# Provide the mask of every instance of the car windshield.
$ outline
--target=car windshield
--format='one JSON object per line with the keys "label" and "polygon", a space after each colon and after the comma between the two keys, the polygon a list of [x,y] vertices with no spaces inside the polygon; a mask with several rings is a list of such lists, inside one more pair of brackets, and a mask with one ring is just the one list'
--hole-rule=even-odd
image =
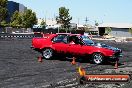
{"label": "car windshield", "polygon": [[82,35],[80,36],[82,40],[83,40],[86,45],[94,45],[94,43],[90,38],[89,40],[88,36]]}

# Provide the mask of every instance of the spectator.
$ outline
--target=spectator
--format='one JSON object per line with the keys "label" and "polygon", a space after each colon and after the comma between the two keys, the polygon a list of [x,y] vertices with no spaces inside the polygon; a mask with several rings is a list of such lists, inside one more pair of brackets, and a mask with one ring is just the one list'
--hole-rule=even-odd
{"label": "spectator", "polygon": [[75,44],[75,42],[73,41],[71,41],[70,44]]}

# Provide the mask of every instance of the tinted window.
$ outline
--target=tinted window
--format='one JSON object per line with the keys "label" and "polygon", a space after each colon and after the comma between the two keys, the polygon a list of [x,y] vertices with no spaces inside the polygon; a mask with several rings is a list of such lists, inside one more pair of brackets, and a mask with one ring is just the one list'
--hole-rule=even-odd
{"label": "tinted window", "polygon": [[54,39],[53,37],[53,42],[57,42],[58,43],[62,42],[66,43],[67,41],[67,35],[60,35],[56,36]]}
{"label": "tinted window", "polygon": [[69,39],[69,44],[72,40],[75,44],[83,44],[81,40],[76,36],[70,36]]}
{"label": "tinted window", "polygon": [[94,43],[90,38],[89,40],[88,36],[83,35],[81,36],[80,36],[82,40],[83,40],[85,44],[89,45],[93,45]]}

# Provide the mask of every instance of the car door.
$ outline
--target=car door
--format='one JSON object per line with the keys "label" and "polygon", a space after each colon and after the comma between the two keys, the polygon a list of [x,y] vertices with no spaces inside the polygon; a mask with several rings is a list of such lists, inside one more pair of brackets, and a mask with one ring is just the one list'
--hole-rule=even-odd
{"label": "car door", "polygon": [[82,52],[88,55],[89,54],[91,54],[91,52],[95,49],[94,44],[94,43],[88,36],[82,35],[80,37],[83,42],[84,42],[84,46],[81,48],[85,51]]}
{"label": "car door", "polygon": [[84,46],[81,44],[81,40],[76,36],[69,36],[72,37],[73,37],[74,40],[71,40],[75,42],[75,44],[70,44],[70,40],[71,41],[69,37],[69,39],[68,48],[67,52],[72,55],[79,56],[84,54],[82,53],[86,50],[82,47]]}
{"label": "car door", "polygon": [[69,44],[68,49],[69,50],[67,50],[69,54],[74,55],[80,55],[81,51],[81,45],[75,44]]}
{"label": "car door", "polygon": [[67,53],[68,44],[67,43],[67,35],[63,34],[59,34],[61,35],[57,35],[57,36],[53,38],[52,45],[57,53]]}

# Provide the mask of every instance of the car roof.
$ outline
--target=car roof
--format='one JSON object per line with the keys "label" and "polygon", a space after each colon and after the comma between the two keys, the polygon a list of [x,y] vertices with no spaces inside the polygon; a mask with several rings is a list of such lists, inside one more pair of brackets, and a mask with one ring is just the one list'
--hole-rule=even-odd
{"label": "car roof", "polygon": [[70,33],[55,33],[58,34],[72,34]]}
{"label": "car roof", "polygon": [[72,35],[77,35],[77,36],[82,34],[78,34],[66,33],[55,33],[57,34],[61,34]]}
{"label": "car roof", "polygon": [[75,35],[78,36],[82,34],[70,34],[73,35]]}

